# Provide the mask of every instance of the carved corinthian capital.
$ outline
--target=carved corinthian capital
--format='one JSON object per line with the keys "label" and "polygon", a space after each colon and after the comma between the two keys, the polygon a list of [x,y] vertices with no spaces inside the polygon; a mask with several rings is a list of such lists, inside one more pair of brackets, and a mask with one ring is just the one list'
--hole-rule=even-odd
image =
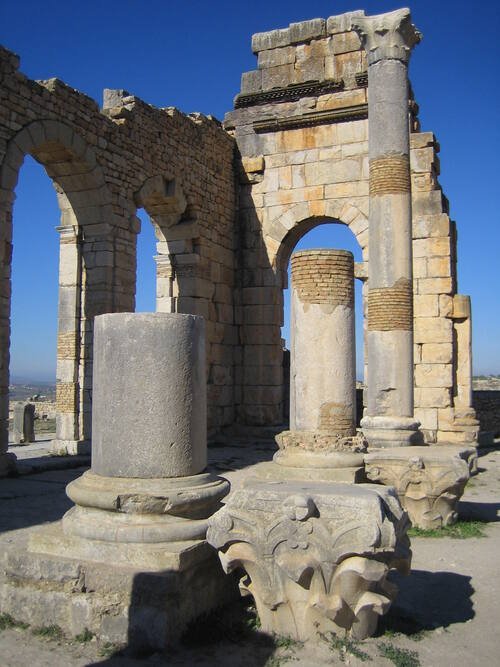
{"label": "carved corinthian capital", "polygon": [[410,10],[406,7],[395,11],[368,17],[353,17],[351,24],[351,29],[357,32],[368,55],[368,64],[372,65],[381,60],[388,59],[399,60],[407,64],[412,48],[421,41],[422,35],[411,22]]}
{"label": "carved corinthian capital", "polygon": [[219,557],[226,573],[239,568],[244,571],[240,584],[241,592],[254,596],[263,631],[291,636],[301,641],[316,638],[318,632],[347,632],[360,639],[370,636],[375,630],[379,616],[386,613],[396,594],[396,589],[386,578],[389,569],[396,568],[406,574],[409,569],[411,554],[407,536],[408,520],[392,489],[374,486],[312,482],[266,482],[249,478],[242,487],[233,492],[222,509],[210,518],[207,541],[219,551]]}

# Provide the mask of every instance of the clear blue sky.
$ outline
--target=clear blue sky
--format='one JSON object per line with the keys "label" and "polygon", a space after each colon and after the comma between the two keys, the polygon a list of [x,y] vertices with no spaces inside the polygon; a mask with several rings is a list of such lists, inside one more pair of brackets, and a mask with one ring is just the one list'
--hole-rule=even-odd
{"label": "clear blue sky", "polygon": [[[256,67],[249,43],[252,33],[286,26],[291,22],[364,8],[368,15],[396,9],[403,3],[370,0],[359,2],[338,1],[254,0],[250,3],[155,0],[123,0],[119,3],[66,0],[4,0],[0,6],[0,43],[21,55],[21,70],[34,80],[56,76],[101,102],[103,88],[123,88],[156,106],[176,106],[184,112],[199,111],[223,118],[239,88],[240,73]],[[441,183],[451,203],[451,215],[458,223],[459,292],[472,295],[474,326],[474,369],[476,373],[500,373],[500,314],[498,288],[500,230],[498,206],[499,180],[497,164],[499,153],[499,66],[500,3],[496,0],[473,2],[462,0],[417,0],[409,3],[414,21],[425,37],[413,54],[410,73],[420,111],[422,129],[434,131],[441,145]],[[29,158],[21,170],[14,215],[12,374],[47,379],[54,378],[57,301],[58,210],[53,189],[42,168]],[[138,310],[154,309],[153,235],[146,217],[140,239]],[[303,238],[301,247],[349,247],[348,230],[326,224]]]}

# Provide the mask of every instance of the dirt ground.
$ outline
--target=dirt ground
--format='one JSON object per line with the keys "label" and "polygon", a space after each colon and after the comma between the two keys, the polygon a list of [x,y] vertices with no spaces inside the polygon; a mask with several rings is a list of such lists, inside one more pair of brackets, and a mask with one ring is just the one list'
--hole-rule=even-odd
{"label": "dirt ground", "polygon": [[[484,536],[464,539],[412,537],[413,561],[410,577],[394,577],[401,591],[391,610],[380,625],[378,636],[352,646],[342,638],[318,637],[317,641],[302,645],[285,638],[271,637],[259,632],[253,610],[246,601],[195,623],[178,649],[167,654],[136,657],[118,653],[113,646],[100,646],[94,638],[88,641],[36,636],[31,628],[8,627],[0,631],[0,665],[4,667],[37,666],[57,667],[165,665],[211,667],[274,667],[297,664],[312,667],[346,664],[354,667],[369,662],[375,666],[421,667],[485,667],[500,665],[500,547],[500,447],[480,451],[480,473],[471,480],[459,507],[461,517],[483,521]],[[70,505],[64,494],[65,484],[83,472],[81,468],[73,470],[51,470],[0,481],[0,552],[12,544],[22,544],[32,530],[47,522],[59,519]],[[222,446],[210,449],[213,470],[238,470],[245,465],[237,448]],[[261,447],[262,459],[270,458],[271,450]]]}

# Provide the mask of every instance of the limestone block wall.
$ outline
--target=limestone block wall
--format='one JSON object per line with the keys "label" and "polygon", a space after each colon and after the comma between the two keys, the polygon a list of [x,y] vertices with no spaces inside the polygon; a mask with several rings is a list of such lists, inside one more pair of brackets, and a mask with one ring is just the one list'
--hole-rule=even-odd
{"label": "limestone block wall", "polygon": [[258,57],[258,70],[242,75],[242,91],[235,101],[235,110],[226,115],[224,126],[235,137],[241,157],[239,215],[242,260],[241,287],[241,303],[238,312],[243,350],[241,367],[236,372],[242,388],[239,419],[252,424],[278,424],[282,422],[283,404],[282,352],[279,329],[283,316],[282,290],[286,285],[288,259],[298,239],[317,224],[336,221],[348,225],[358,240],[367,261],[368,199],[368,151],[365,62],[357,35],[346,31],[348,16],[293,24],[287,29],[254,35],[251,46]]}
{"label": "limestone block wall", "polygon": [[67,445],[90,438],[92,339],[93,317],[103,312],[134,311],[136,272],[136,236],[140,228],[135,209],[143,205],[154,223],[158,241],[157,309],[200,314],[206,316],[209,396],[209,423],[211,430],[233,421],[233,360],[236,337],[233,309],[235,231],[234,226],[235,192],[233,166],[234,142],[215,119],[196,114],[187,116],[172,108],[156,109],[124,91],[106,91],[102,111],[94,101],[58,80],[31,81],[19,71],[19,58],[5,49],[0,49],[0,301],[0,335],[2,342],[0,381],[2,438],[6,443],[10,293],[10,269],[12,242],[12,207],[19,168],[28,153],[44,166],[55,187],[61,208],[60,283],[57,387],[58,439]]}
{"label": "limestone block wall", "polygon": [[[241,91],[235,100],[235,110],[226,115],[224,126],[236,138],[240,159],[239,217],[241,245],[241,303],[238,309],[243,355],[235,377],[241,386],[240,420],[256,425],[282,422],[282,353],[279,335],[283,314],[282,291],[286,284],[286,268],[292,249],[300,238],[318,223],[335,222],[348,225],[362,249],[363,263],[356,265],[356,277],[364,281],[364,295],[367,287],[369,190],[368,177],[367,66],[358,36],[350,28],[351,18],[363,11],[322,19],[315,19],[253,36],[252,48],[257,57],[257,69],[242,75]],[[421,421],[426,440],[431,443],[470,438],[470,423],[465,429],[462,417],[473,418],[466,398],[460,408],[461,422],[457,424],[455,409],[460,386],[470,381],[460,377],[459,368],[471,363],[467,343],[458,344],[456,310],[456,234],[439,181],[439,147],[432,133],[420,132],[416,106],[410,90],[409,111],[411,134],[411,183],[413,214],[413,250],[415,350],[415,417]],[[405,327],[412,313],[400,313]],[[369,368],[364,373],[369,383]]]}
{"label": "limestone block wall", "polygon": [[[431,131],[411,134],[411,161],[412,183],[414,300],[415,417],[419,420],[427,442],[469,442],[473,425],[470,322],[470,305],[463,309],[464,298],[468,304],[468,298],[457,294],[456,240],[456,226],[448,214],[448,202],[442,191],[438,181],[440,170],[438,154],[440,147]],[[463,423],[464,418],[469,421],[468,425]]]}

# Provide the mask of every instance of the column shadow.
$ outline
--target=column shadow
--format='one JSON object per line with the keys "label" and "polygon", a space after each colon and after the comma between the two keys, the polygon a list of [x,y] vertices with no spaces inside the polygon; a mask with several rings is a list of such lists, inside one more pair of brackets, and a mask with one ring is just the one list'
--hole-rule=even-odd
{"label": "column shadow", "polygon": [[390,573],[389,579],[398,586],[399,592],[395,602],[386,616],[382,618],[379,627],[379,634],[383,634],[388,631],[399,632],[409,636],[414,635],[426,630],[434,630],[440,627],[444,628],[456,623],[464,623],[474,617],[473,605],[471,597],[474,592],[471,582],[471,577],[450,572],[431,572],[420,570],[412,570],[409,576],[405,577],[395,572]]}

